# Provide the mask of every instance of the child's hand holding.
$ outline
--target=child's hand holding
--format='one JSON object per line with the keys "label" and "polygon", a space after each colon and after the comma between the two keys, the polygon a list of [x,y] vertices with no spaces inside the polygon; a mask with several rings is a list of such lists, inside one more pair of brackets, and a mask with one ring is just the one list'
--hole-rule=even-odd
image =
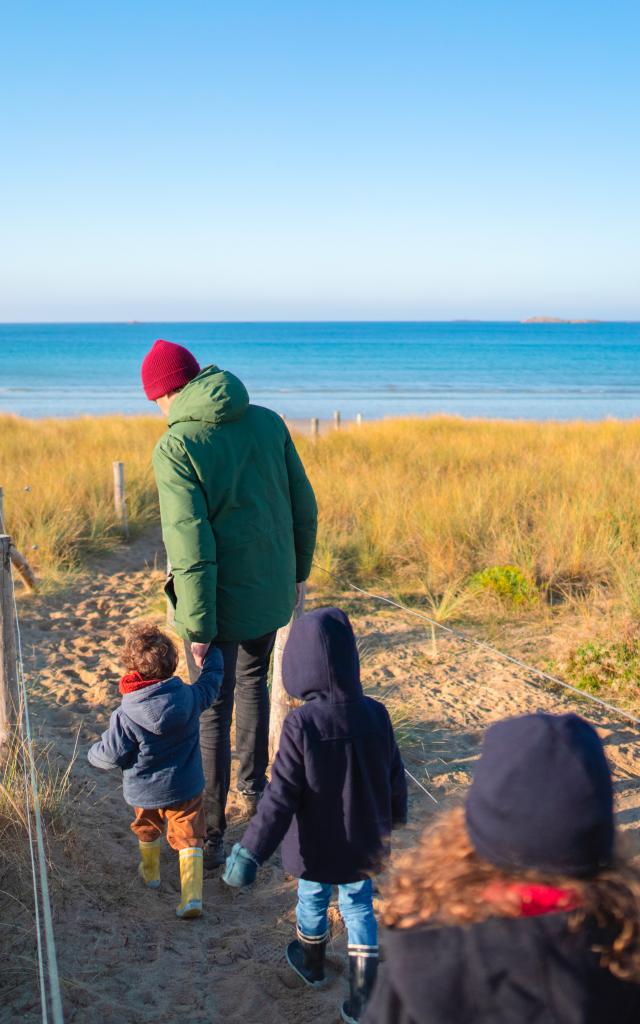
{"label": "child's hand holding", "polygon": [[232,887],[239,887],[251,885],[255,880],[259,864],[249,852],[236,842],[226,862],[226,868],[222,878],[225,883]]}

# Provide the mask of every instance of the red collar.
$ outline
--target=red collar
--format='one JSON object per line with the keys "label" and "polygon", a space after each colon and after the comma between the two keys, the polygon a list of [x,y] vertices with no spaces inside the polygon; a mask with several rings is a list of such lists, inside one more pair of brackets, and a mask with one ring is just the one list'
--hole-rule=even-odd
{"label": "red collar", "polygon": [[510,883],[495,882],[485,890],[485,898],[491,901],[502,901],[505,897],[519,905],[520,917],[538,916],[554,912],[575,910],[581,903],[581,897],[577,890],[570,888],[558,888],[550,885],[514,882]]}
{"label": "red collar", "polygon": [[120,693],[124,695],[144,688],[162,681],[158,679],[144,679],[139,672],[132,672],[124,676],[121,680],[119,686]]}

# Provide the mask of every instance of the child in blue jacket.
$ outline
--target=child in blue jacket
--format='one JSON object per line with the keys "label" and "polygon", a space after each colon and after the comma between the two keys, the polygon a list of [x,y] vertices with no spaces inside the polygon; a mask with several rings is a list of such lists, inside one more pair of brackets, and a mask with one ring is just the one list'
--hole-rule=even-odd
{"label": "child in blue jacket", "polygon": [[146,887],[158,888],[160,884],[160,842],[166,826],[169,845],[180,853],[181,901],[176,911],[178,917],[188,919],[202,915],[203,857],[205,822],[203,803],[204,778],[199,740],[199,721],[201,713],[216,699],[222,681],[223,663],[220,651],[212,645],[205,659],[200,677],[193,685],[186,685],[175,673],[179,657],[172,640],[152,623],[140,623],[130,627],[125,637],[124,662],[127,673],[120,682],[121,704],[112,714],[109,727],[87,753],[90,764],[103,769],[122,768],[124,799],[134,808],[135,816],[131,829],[138,838],[140,854],[139,874]]}
{"label": "child in blue jacket", "polygon": [[283,657],[283,683],[289,695],[304,702],[286,716],[271,779],[254,817],[228,859],[224,880],[233,887],[252,883],[259,865],[268,860],[281,842],[284,870],[298,878],[297,938],[286,950],[287,962],[308,985],[319,985],[324,979],[324,964],[328,930],[328,908],[334,884],[339,887],[339,906],[349,934],[350,996],[342,1008],[342,1019],[353,1024],[358,1021],[374,983],[378,961],[377,925],[373,910],[371,877],[386,856],[391,829],[407,820],[407,791],[403,765],[386,707],[362,694],[357,647],[348,617],[336,607],[315,610],[293,623]]}

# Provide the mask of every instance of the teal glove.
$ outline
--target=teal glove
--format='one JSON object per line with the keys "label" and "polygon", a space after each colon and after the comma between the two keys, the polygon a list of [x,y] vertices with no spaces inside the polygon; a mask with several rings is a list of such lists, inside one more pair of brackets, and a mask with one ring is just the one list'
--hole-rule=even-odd
{"label": "teal glove", "polygon": [[224,882],[231,887],[239,887],[251,885],[255,881],[259,864],[249,852],[238,843],[236,843],[227,859],[225,872],[222,877]]}

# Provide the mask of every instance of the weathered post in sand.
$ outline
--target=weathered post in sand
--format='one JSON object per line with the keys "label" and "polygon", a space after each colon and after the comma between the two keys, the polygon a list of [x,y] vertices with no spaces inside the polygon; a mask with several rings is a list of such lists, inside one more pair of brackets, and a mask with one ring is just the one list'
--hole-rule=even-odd
{"label": "weathered post in sand", "polygon": [[[38,586],[38,582],[34,573],[26,558],[20,552],[11,541],[10,548],[10,555],[12,563],[28,587],[33,590],[37,590]],[[0,486],[0,534],[4,533],[5,528],[4,519],[4,503],[3,488]]]}
{"label": "weathered post in sand", "polygon": [[278,630],[274,646],[272,674],[271,699],[269,731],[269,759],[271,764],[278,751],[280,736],[285,717],[293,705],[283,685],[282,670],[282,663],[284,650],[293,621],[303,615],[306,585],[304,583],[301,599],[294,609],[289,623]]}
{"label": "weathered post in sand", "polygon": [[[201,669],[197,665],[191,649],[191,643],[188,639],[184,639],[183,646],[184,658],[190,683],[196,682],[201,674]],[[174,628],[175,622],[175,610],[171,600],[167,593],[166,602],[166,622],[169,627]],[[168,581],[172,573],[172,568],[170,560],[167,555],[167,561],[166,576]]]}
{"label": "weathered post in sand", "polygon": [[184,654],[190,683],[193,683],[197,681],[201,673],[201,669],[197,666],[191,648],[191,644],[189,640],[184,640]]}
{"label": "weathered post in sand", "polygon": [[319,418],[313,416],[310,421],[310,430],[311,438],[314,442],[318,440],[319,434]]}
{"label": "weathered post in sand", "polygon": [[341,424],[341,415],[340,410],[335,410],[333,415],[334,423],[334,428],[339,431]]}
{"label": "weathered post in sand", "polygon": [[17,664],[15,613],[11,564],[11,538],[5,534],[0,534],[0,756],[2,756],[18,719],[20,703]]}
{"label": "weathered post in sand", "polygon": [[121,525],[125,539],[129,539],[128,517],[127,512],[125,490],[124,467],[124,463],[120,461],[113,461],[114,488],[114,498],[115,510]]}
{"label": "weathered post in sand", "polygon": [[358,412],[356,415],[356,426],[361,427],[363,423],[363,417],[362,413]]}

